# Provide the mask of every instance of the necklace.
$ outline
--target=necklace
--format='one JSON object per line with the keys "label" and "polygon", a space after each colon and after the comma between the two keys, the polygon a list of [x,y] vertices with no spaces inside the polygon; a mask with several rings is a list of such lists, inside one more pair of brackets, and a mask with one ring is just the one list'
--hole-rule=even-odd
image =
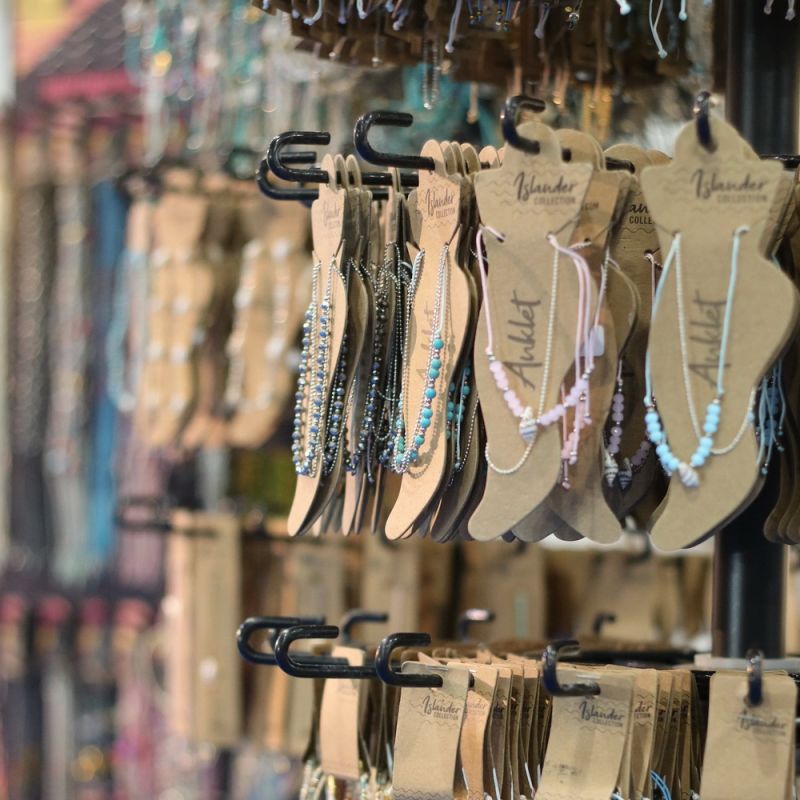
{"label": "necklace", "polygon": [[[622,373],[624,360],[624,356],[619,359],[616,381],[616,390],[612,400],[611,419],[612,424],[606,435],[604,442],[604,463],[603,474],[608,485],[613,486],[616,480],[623,491],[630,486],[633,477],[644,465],[652,447],[647,435],[643,438],[633,456],[623,458],[621,466],[618,459],[623,431],[622,426],[625,416],[625,403],[623,379]],[[652,253],[646,253],[645,258],[651,265],[651,309],[657,283],[657,271],[662,267],[656,260]],[[608,261],[617,267],[616,263],[607,255]]]}
{"label": "necklace", "polygon": [[[525,406],[510,385],[504,365],[494,354],[493,335],[483,243],[483,230],[487,230],[499,240],[505,240],[503,234],[485,226],[477,233],[476,244],[483,295],[483,305],[487,328],[487,345],[485,351],[495,384],[503,396],[509,410],[519,421],[519,434],[526,443],[525,451],[517,463],[508,468],[500,468],[491,461],[488,441],[485,452],[488,466],[499,474],[507,475],[515,473],[522,467],[533,449],[540,427],[548,426],[565,417],[569,408],[576,408],[574,436],[568,437],[564,448],[569,448],[567,457],[573,464],[577,458],[578,437],[584,423],[589,422],[588,393],[590,375],[594,369],[594,339],[596,326],[591,326],[591,289],[592,277],[587,263],[574,248],[560,246],[554,234],[548,234],[547,240],[554,250],[542,380],[538,406],[535,416],[531,406]],[[545,408],[550,374],[558,301],[559,262],[561,255],[567,255],[572,261],[578,275],[579,293],[575,341],[575,379],[568,393],[562,395],[562,401],[549,410]]]}
{"label": "necklace", "polygon": [[464,441],[464,419],[469,395],[471,394],[470,378],[472,373],[471,363],[463,368],[459,382],[450,383],[447,407],[447,420],[448,426],[445,432],[446,439],[454,438],[455,443],[454,462],[448,488],[453,482],[457,474],[463,470],[468,457],[473,439],[478,408],[478,404],[474,403],[472,413],[466,427],[466,441]]}
{"label": "necklace", "polygon": [[330,336],[332,329],[332,297],[333,275],[336,270],[335,259],[331,259],[324,297],[318,307],[319,279],[322,262],[316,262],[312,274],[312,298],[304,317],[301,355],[298,370],[299,375],[295,403],[292,453],[296,473],[300,476],[313,477],[316,473],[326,383],[329,361]]}
{"label": "necklace", "polygon": [[408,327],[407,308],[407,300],[411,265],[402,259],[399,247],[395,244],[386,248],[385,261],[389,268],[389,275],[394,288],[394,320],[389,348],[389,364],[387,382],[383,392],[379,391],[383,406],[380,416],[381,423],[377,428],[375,436],[376,445],[381,447],[377,463],[390,468],[394,462],[395,422],[400,412],[399,402],[403,370],[404,344]]}
{"label": "necklace", "polygon": [[[405,473],[418,458],[419,450],[424,444],[427,431],[432,422],[433,414],[432,404],[437,394],[436,386],[442,363],[440,356],[444,346],[443,333],[447,295],[447,267],[449,244],[444,244],[441,253],[434,304],[434,310],[429,341],[426,371],[426,381],[422,396],[420,408],[413,430],[413,436],[407,448],[405,439],[406,429],[403,410],[404,404],[408,402],[408,387],[410,367],[409,338],[407,328],[403,349],[404,372],[399,400],[401,411],[396,420],[396,432],[394,446],[394,470],[399,473]],[[414,262],[407,300],[407,320],[410,321],[420,277],[424,262],[425,250],[420,250]]]}
{"label": "necklace", "polygon": [[690,373],[684,302],[682,267],[680,251],[681,233],[676,233],[663,268],[662,278],[657,290],[653,307],[654,318],[660,302],[668,271],[674,263],[676,278],[676,299],[683,382],[692,428],[698,444],[688,463],[679,459],[671,450],[653,397],[650,352],[648,347],[645,366],[646,393],[644,401],[646,408],[645,420],[649,439],[656,447],[656,452],[665,471],[670,475],[677,471],[685,486],[692,489],[700,485],[696,470],[704,465],[710,455],[726,455],[736,447],[753,420],[752,408],[754,397],[752,392],[743,422],[730,444],[722,448],[714,448],[714,439],[720,423],[722,399],[725,393],[724,381],[727,350],[729,342],[732,312],[738,273],[738,264],[741,236],[750,230],[747,226],[739,226],[734,233],[727,295],[725,305],[718,360],[715,396],[707,406],[702,430],[699,424]]}
{"label": "necklace", "polygon": [[374,433],[378,410],[378,398],[388,301],[388,282],[381,268],[375,276],[364,275],[372,286],[375,305],[373,339],[369,362],[369,370],[366,380],[367,384],[356,443],[353,452],[348,454],[345,460],[345,470],[354,475],[368,451],[368,444]]}

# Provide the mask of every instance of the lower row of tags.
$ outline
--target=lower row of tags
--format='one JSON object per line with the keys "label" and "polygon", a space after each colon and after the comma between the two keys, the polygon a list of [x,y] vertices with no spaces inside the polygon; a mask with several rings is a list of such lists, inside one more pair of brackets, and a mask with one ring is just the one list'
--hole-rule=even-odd
{"label": "lower row of tags", "polygon": [[[797,688],[792,676],[774,671],[759,677],[758,698],[753,693],[752,677],[737,671],[716,672],[707,683],[690,670],[558,664],[558,687],[546,686],[540,661],[508,654],[501,658],[486,652],[471,659],[408,652],[402,667],[403,675],[441,675],[441,688],[395,687],[371,680],[330,679],[318,684],[311,741],[306,756],[301,800],[316,798],[354,800],[517,800],[731,800],[790,800],[796,797],[795,737]],[[355,664],[363,663],[364,650],[339,646],[332,653]]]}

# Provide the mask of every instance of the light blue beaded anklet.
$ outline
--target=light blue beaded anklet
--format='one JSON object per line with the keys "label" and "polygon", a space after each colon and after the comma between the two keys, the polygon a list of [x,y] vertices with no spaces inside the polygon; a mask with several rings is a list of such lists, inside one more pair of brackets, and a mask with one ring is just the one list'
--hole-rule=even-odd
{"label": "light blue beaded anklet", "polygon": [[663,268],[661,279],[655,294],[653,305],[653,318],[658,310],[668,275],[673,263],[676,280],[676,297],[679,337],[684,387],[691,421],[698,444],[688,463],[678,458],[671,449],[654,401],[649,347],[646,355],[645,370],[646,394],[644,400],[646,409],[645,420],[648,439],[652,442],[664,470],[670,475],[677,472],[683,484],[689,488],[696,488],[700,483],[697,470],[705,464],[711,455],[723,455],[733,451],[753,421],[752,405],[754,397],[752,392],[745,418],[737,434],[728,446],[718,449],[714,448],[715,437],[720,425],[727,349],[729,344],[732,312],[738,273],[738,266],[741,236],[750,230],[747,226],[740,226],[734,231],[729,279],[719,349],[715,397],[707,406],[702,429],[697,418],[690,372],[684,301],[683,280],[680,247],[681,235],[676,233]]}

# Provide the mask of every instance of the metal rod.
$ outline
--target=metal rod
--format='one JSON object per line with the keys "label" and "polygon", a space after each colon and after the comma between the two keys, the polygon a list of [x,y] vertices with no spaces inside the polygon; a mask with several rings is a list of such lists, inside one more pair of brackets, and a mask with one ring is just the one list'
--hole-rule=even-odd
{"label": "metal rod", "polygon": [[[777,498],[779,481],[778,461],[774,460],[764,488],[751,506],[717,535],[714,562],[713,631],[712,651],[714,656],[743,658],[750,648],[761,650],[766,658],[784,657],[785,583],[786,562],[785,547],[767,541],[763,535],[764,523]],[[786,21],[776,8],[771,15],[763,14],[763,3],[730,0],[724,5],[727,16],[727,62],[726,109],[728,118],[758,152],[796,153],[798,149],[800,66],[800,27],[797,22]]]}

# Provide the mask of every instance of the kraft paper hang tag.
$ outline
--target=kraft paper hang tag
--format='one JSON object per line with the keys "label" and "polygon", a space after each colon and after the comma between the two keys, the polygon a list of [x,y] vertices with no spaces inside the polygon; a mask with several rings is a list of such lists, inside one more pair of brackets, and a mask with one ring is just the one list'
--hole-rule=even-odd
{"label": "kraft paper hang tag", "polygon": [[[577,464],[569,466],[567,479],[553,489],[548,499],[549,508],[577,533],[602,543],[613,543],[621,534],[620,524],[607,503],[603,491],[603,423],[608,415],[614,390],[619,350],[629,336],[636,312],[636,300],[623,275],[604,262],[606,243],[618,208],[623,174],[600,169],[602,154],[596,142],[586,135],[575,131],[558,131],[559,140],[571,148],[574,159],[593,164],[594,170],[572,241],[575,246],[586,245],[580,251],[589,264],[595,279],[602,283],[602,270],[606,270],[606,290],[597,320],[604,331],[604,347],[596,361],[590,381],[591,424],[585,425],[581,431]],[[574,496],[565,486],[577,486],[581,490]]]}
{"label": "kraft paper hang tag", "polygon": [[746,701],[748,686],[744,673],[720,672],[710,677],[709,716],[700,794],[704,800],[729,800],[733,797],[772,800],[789,800],[792,796],[794,773],[794,738],[797,689],[793,679],[785,674],[765,673],[762,678],[763,702],[758,706],[749,706]]}
{"label": "kraft paper hang tag", "polygon": [[581,697],[557,697],[553,699],[553,715],[551,732],[539,788],[536,795],[537,800],[598,800],[610,797],[614,791],[631,726],[631,712],[634,687],[634,675],[619,672],[589,671],[582,669],[570,671],[570,679],[586,674],[601,686],[600,695]]}
{"label": "kraft paper hang tag", "polygon": [[[347,679],[327,679],[324,686],[320,715],[320,725],[319,744],[322,769],[328,774],[341,779],[357,781],[361,773],[359,743],[361,735],[361,719],[366,681]],[[350,666],[363,666],[365,657],[363,651],[356,648],[346,647],[335,647],[331,653],[333,657],[346,658]]]}
{"label": "kraft paper hang tag", "polygon": [[[435,671],[443,677],[442,688],[403,688],[400,696],[394,750],[393,797],[397,800],[417,800],[421,797],[445,800],[453,797],[454,777],[460,736],[467,698],[470,672],[465,668],[454,667]],[[430,674],[432,668],[409,661],[402,666],[404,674]]]}
{"label": "kraft paper hang tag", "polygon": [[501,794],[505,773],[509,712],[509,704],[512,673],[510,668],[499,663],[493,665],[497,673],[494,696],[487,729],[484,768],[484,792],[495,798]]}
{"label": "kraft paper hang tag", "polygon": [[504,747],[504,766],[501,783],[501,797],[516,797],[519,793],[520,788],[519,779],[520,768],[519,763],[520,755],[519,748],[520,732],[522,723],[524,695],[524,664],[517,660],[500,660],[495,658],[492,662],[493,666],[507,665],[511,672],[507,706],[506,737]]}
{"label": "kraft paper hang tag", "polygon": [[[658,672],[654,669],[633,668],[627,671],[634,676],[634,688],[630,734],[628,746],[629,750],[621,768],[619,785],[624,797],[632,796],[636,800],[652,796],[649,791],[650,781],[650,774],[657,717],[658,683]],[[630,782],[629,789],[623,781],[627,778]]]}
{"label": "kraft paper hang tag", "polygon": [[[165,620],[165,636],[171,647],[167,648],[165,676],[167,704],[167,720],[170,730],[181,736],[190,738],[192,729],[192,697],[193,631],[192,620],[193,596],[194,552],[191,540],[185,536],[170,536],[167,541],[166,556],[166,580],[165,595],[161,604]],[[181,511],[173,515],[173,523],[187,525],[191,520],[191,514]]]}
{"label": "kraft paper hang tag", "polygon": [[229,748],[237,744],[241,735],[242,719],[241,696],[241,660],[220,634],[220,630],[233,630],[241,621],[240,527],[238,518],[231,514],[193,513],[191,533],[194,552],[194,589],[191,611],[196,644],[193,656],[193,686],[194,740]]}
{"label": "kraft paper hang tag", "polygon": [[[344,373],[343,396],[346,410],[347,402],[352,402],[355,380],[358,370],[368,328],[369,314],[367,290],[363,278],[352,262],[348,262],[345,266],[346,281],[348,285],[348,312],[346,334],[347,354]],[[313,503],[310,515],[311,519],[319,519],[319,515],[334,510],[330,500],[340,488],[340,480],[344,472],[344,459],[346,455],[345,437],[341,427],[345,422],[340,422],[335,460],[329,474],[323,476]],[[341,530],[341,522],[338,518],[334,521],[322,523],[320,532]],[[337,514],[341,513],[342,508],[337,508]],[[347,417],[343,412],[342,421]]]}
{"label": "kraft paper hang tag", "polygon": [[606,496],[620,519],[642,499],[652,483],[658,465],[654,450],[648,443],[648,451],[643,465],[632,465],[629,472],[624,460],[633,458],[646,440],[644,417],[645,410],[641,400],[644,395],[644,361],[648,338],[652,308],[652,300],[658,275],[653,261],[660,263],[663,259],[654,222],[647,206],[641,187],[639,177],[642,169],[652,163],[647,153],[634,145],[623,144],[614,146],[605,151],[607,156],[625,159],[632,163],[636,171],[630,178],[625,206],[619,222],[612,232],[610,243],[610,253],[625,275],[633,282],[639,298],[639,307],[635,326],[621,356],[622,393],[624,400],[624,417],[622,426],[622,437],[617,462],[622,464],[623,473],[618,475],[611,485],[606,482]]}
{"label": "kraft paper hang tag", "polygon": [[[486,749],[486,739],[496,686],[497,671],[493,666],[470,664],[469,669],[474,677],[474,686],[469,689],[459,743],[459,755],[462,772],[461,776],[456,771],[456,786],[455,797],[459,800],[485,800],[484,785],[484,753]],[[459,666],[459,662],[450,662],[448,666]]]}
{"label": "kraft paper hang tag", "polygon": [[[447,388],[452,380],[463,345],[469,313],[469,291],[465,275],[455,262],[460,237],[461,180],[445,174],[441,146],[430,140],[422,149],[422,155],[434,158],[436,171],[420,171],[416,197],[422,221],[419,243],[423,258],[407,334],[410,361],[404,393],[407,447],[415,446],[412,439],[427,385],[433,319],[442,312],[441,331],[444,347],[439,351],[440,373],[436,380],[431,408],[433,414],[424,444],[419,447],[419,455],[402,477],[398,498],[386,522],[386,534],[389,539],[399,539],[422,518],[437,492],[442,481],[447,460],[447,448],[445,438]],[[439,299],[442,311],[435,309]],[[409,247],[412,258],[417,254]]]}
{"label": "kraft paper hang tag", "polygon": [[664,767],[667,735],[673,701],[672,697],[673,691],[673,674],[671,670],[660,670],[658,674],[659,689],[658,690],[656,724],[653,745],[652,770],[663,777]]}
{"label": "kraft paper hang tag", "polygon": [[[331,331],[327,370],[328,379],[324,388],[323,408],[327,408],[331,400],[331,390],[333,383],[330,377],[338,362],[347,327],[348,315],[348,293],[340,269],[346,258],[346,248],[354,246],[343,238],[349,230],[351,213],[346,190],[320,184],[319,198],[313,202],[311,214],[315,256],[319,263],[317,313],[330,287],[330,299]],[[289,535],[297,535],[305,532],[316,517],[312,509],[322,477],[322,453],[327,431],[327,415],[323,414],[319,428],[319,446],[313,460],[313,475],[299,475],[288,520]],[[322,165],[330,174],[334,174],[333,162],[326,156]],[[306,418],[310,416],[307,397],[304,402]]]}
{"label": "kraft paper hang tag", "polygon": [[[725,369],[725,394],[715,447],[733,450],[722,456],[710,456],[697,473],[700,485],[687,487],[676,474],[671,481],[669,491],[652,524],[653,542],[663,549],[681,548],[713,532],[748,500],[760,480],[755,435],[748,421],[752,393],[765,369],[774,361],[794,327],[798,308],[797,293],[790,281],[762,255],[760,246],[769,212],[781,184],[781,167],[777,164],[751,160],[742,153],[742,140],[731,126],[712,116],[712,136],[718,147],[711,154],[698,143],[694,123],[687,125],[678,136],[675,159],[669,167],[647,167],[642,173],[642,186],[651,212],[658,225],[662,252],[671,250],[674,232],[681,233],[679,270],[683,278],[683,298],[677,297],[676,268],[662,282],[661,301],[651,325],[650,350],[654,394],[665,433],[674,456],[688,461],[699,445],[687,412],[687,385],[692,389],[700,426],[715,392],[726,299],[729,293],[735,230],[743,224],[750,228],[739,240],[738,270]],[[686,365],[675,342],[679,340],[678,303],[684,308],[687,344]],[[688,385],[681,374],[688,369]]]}
{"label": "kraft paper hang tag", "polygon": [[563,164],[559,144],[553,132],[542,124],[530,122],[519,126],[520,134],[540,142],[540,154],[534,155],[508,148],[501,168],[483,172],[474,178],[481,221],[504,235],[502,243],[489,233],[484,237],[488,266],[488,295],[478,323],[474,352],[474,371],[486,423],[487,451],[492,464],[509,474],[500,473],[489,467],[483,499],[469,521],[469,532],[476,540],[495,539],[515,526],[545,499],[557,481],[560,472],[561,438],[560,425],[541,427],[531,447],[520,434],[519,420],[512,414],[491,373],[487,356],[486,302],[490,308],[495,356],[504,363],[510,384],[523,404],[535,411],[552,409],[560,400],[560,384],[574,360],[578,288],[578,274],[568,258],[558,254],[558,291],[555,300],[554,332],[547,387],[543,385],[546,340],[556,254],[546,235],[552,232],[563,246],[569,243],[592,175],[590,164]]}

